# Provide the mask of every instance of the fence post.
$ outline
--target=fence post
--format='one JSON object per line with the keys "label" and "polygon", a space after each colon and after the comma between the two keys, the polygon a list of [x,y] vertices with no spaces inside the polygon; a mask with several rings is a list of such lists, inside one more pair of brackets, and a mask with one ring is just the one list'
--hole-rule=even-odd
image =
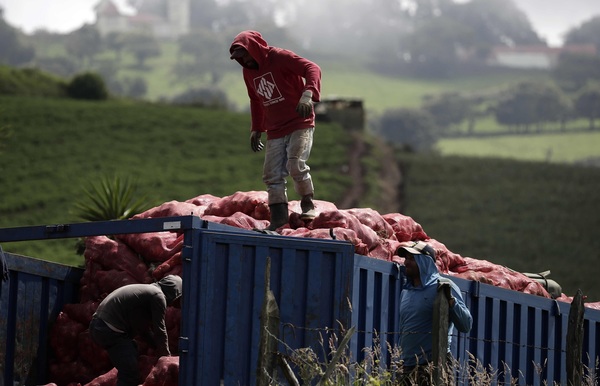
{"label": "fence post", "polygon": [[582,386],[583,366],[581,361],[582,355],[582,347],[584,331],[584,305],[582,291],[579,289],[573,299],[570,308],[568,319],[567,339],[566,360],[567,378],[569,386]]}
{"label": "fence post", "polygon": [[448,331],[449,322],[448,317],[449,305],[446,293],[450,293],[450,283],[439,283],[437,291],[437,295],[433,307],[432,349],[433,373],[433,384],[437,386],[450,384],[444,380],[452,374],[444,374],[447,367]]}
{"label": "fence post", "polygon": [[280,320],[279,309],[273,293],[270,289],[270,273],[271,261],[269,256],[266,260],[265,277],[265,289],[263,305],[261,312],[260,323],[260,338],[257,369],[257,386],[265,386],[270,384],[270,379],[273,375],[276,365],[276,355],[279,336],[279,326]]}

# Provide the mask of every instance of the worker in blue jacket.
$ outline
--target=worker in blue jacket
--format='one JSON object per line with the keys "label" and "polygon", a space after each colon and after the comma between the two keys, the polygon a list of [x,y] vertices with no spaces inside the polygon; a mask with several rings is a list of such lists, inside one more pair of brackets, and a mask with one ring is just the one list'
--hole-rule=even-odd
{"label": "worker in blue jacket", "polygon": [[452,329],[455,325],[459,331],[465,333],[470,331],[472,324],[472,317],[464,302],[458,286],[450,280],[441,277],[435,263],[435,250],[429,245],[421,240],[411,245],[399,247],[397,252],[398,256],[405,258],[405,274],[407,280],[402,290],[400,299],[399,322],[401,358],[403,362],[401,384],[414,385],[416,380],[418,385],[429,385],[431,377],[430,363],[432,359],[432,339],[434,302],[437,295],[440,282],[449,283],[451,287],[449,302],[448,356],[452,337]]}

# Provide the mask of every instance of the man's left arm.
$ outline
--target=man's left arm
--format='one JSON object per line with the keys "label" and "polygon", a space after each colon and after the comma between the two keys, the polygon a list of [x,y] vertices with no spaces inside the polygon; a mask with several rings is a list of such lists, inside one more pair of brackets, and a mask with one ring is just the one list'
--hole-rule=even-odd
{"label": "man's left arm", "polygon": [[312,94],[310,99],[314,102],[320,102],[321,82],[321,69],[317,64],[290,51],[282,50],[280,54],[282,55],[281,60],[290,71],[304,79],[304,86],[303,91],[310,91]]}
{"label": "man's left arm", "polygon": [[313,112],[313,102],[320,102],[321,72],[320,67],[315,63],[309,60],[293,54],[288,60],[290,60],[292,71],[304,79],[304,83],[301,96],[300,97],[296,109],[297,112],[301,117],[306,118],[310,117]]}
{"label": "man's left arm", "polygon": [[453,282],[451,285],[451,292],[452,296],[449,302],[449,313],[450,319],[456,327],[460,332],[466,333],[470,331],[472,326],[472,316],[469,310],[464,302],[460,291],[456,285]]}
{"label": "man's left arm", "polygon": [[309,60],[302,58],[302,60],[304,63],[304,74],[303,76],[305,80],[305,90],[311,91],[312,93],[311,97],[313,102],[320,102],[321,78],[321,70],[319,66],[315,63]]}

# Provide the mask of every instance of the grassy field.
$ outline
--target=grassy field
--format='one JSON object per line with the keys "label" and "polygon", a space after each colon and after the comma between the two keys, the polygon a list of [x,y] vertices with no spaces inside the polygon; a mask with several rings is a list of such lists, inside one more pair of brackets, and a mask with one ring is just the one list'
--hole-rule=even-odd
{"label": "grassy field", "polygon": [[591,160],[600,161],[600,131],[592,132],[551,133],[542,135],[536,134],[525,134],[480,138],[443,139],[438,142],[437,149],[442,155],[458,155],[476,157],[493,157],[533,161],[538,161],[560,163],[584,163]]}
{"label": "grassy field", "polygon": [[573,295],[579,287],[593,300],[600,301],[600,289],[597,284],[600,267],[597,262],[600,257],[600,240],[597,236],[600,226],[600,168],[574,166],[490,158],[408,155],[398,156],[404,166],[405,192],[406,201],[404,212],[419,222],[430,237],[442,242],[452,251],[465,256],[486,260],[523,272],[540,272],[550,269],[552,277],[563,286],[563,293]]}

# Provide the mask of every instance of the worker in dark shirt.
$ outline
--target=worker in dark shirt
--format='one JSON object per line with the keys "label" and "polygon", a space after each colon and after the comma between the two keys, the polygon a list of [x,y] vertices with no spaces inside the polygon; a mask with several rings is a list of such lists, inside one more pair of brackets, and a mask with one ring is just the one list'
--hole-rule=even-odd
{"label": "worker in dark shirt", "polygon": [[93,316],[89,329],[91,337],[95,343],[106,349],[113,365],[117,368],[118,374],[117,386],[139,385],[141,383],[138,365],[138,355],[137,346],[134,340],[136,336],[152,334],[158,356],[170,356],[165,319],[166,308],[182,295],[182,279],[175,275],[168,275],[156,283],[148,284],[132,284],[121,287],[112,292],[101,302]]}

